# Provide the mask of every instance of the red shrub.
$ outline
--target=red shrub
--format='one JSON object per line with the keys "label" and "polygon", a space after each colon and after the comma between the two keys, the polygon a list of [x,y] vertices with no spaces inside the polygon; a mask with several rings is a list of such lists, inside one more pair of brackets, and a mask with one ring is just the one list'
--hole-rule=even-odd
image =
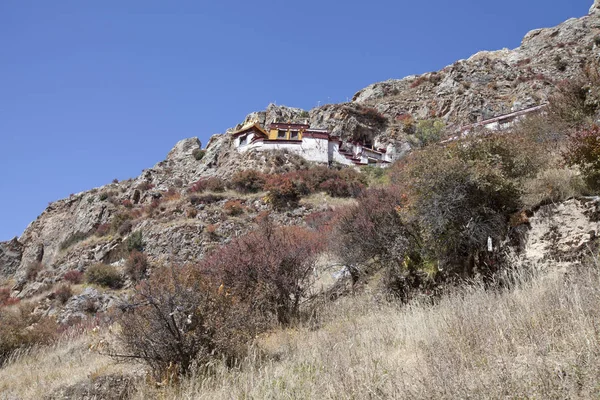
{"label": "red shrub", "polygon": [[150,265],[146,255],[134,249],[130,254],[125,264],[125,271],[132,281],[137,282],[145,278]]}
{"label": "red shrub", "polygon": [[268,177],[265,183],[264,189],[269,191],[269,200],[275,208],[293,207],[297,204],[303,191],[302,189],[303,185],[299,179],[296,173],[287,173],[289,174],[277,175],[272,175]]}
{"label": "red shrub", "polygon": [[337,172],[334,176],[323,182],[319,185],[319,189],[326,192],[328,194],[333,197],[356,197],[365,189],[366,185],[365,178],[354,170],[348,169],[344,169],[344,170]]}
{"label": "red shrub", "polygon": [[367,107],[359,105],[355,105],[357,106],[357,110],[359,114],[375,121],[378,123],[382,124],[386,122],[387,122],[387,118],[380,112],[376,109],[371,107]]}
{"label": "red shrub", "polygon": [[105,236],[110,232],[111,228],[111,224],[107,223],[103,223],[105,224],[101,224],[96,228],[95,235],[100,237]]}
{"label": "red shrub", "polygon": [[244,213],[244,207],[242,204],[239,200],[229,200],[224,204],[223,209],[223,210],[227,215],[234,216]]}
{"label": "red shrub", "polygon": [[80,284],[83,280],[83,274],[81,271],[75,270],[70,270],[63,275],[63,280],[67,281],[73,284]]}
{"label": "red shrub", "polygon": [[428,81],[427,77],[422,75],[418,77],[411,83],[410,88],[415,88]]}
{"label": "red shrub", "polygon": [[122,205],[127,208],[132,208],[133,206],[133,204],[131,200],[130,200],[127,199],[122,201]]}
{"label": "red shrub", "polygon": [[403,113],[396,116],[396,121],[401,122],[409,121],[413,120],[413,117],[408,113]]}
{"label": "red shrub", "polygon": [[316,230],[320,232],[326,232],[331,230],[334,213],[332,210],[328,210],[324,211],[320,211],[314,212],[304,217],[304,221],[309,228]]}
{"label": "red shrub", "polygon": [[317,166],[307,170],[298,172],[299,178],[304,182],[306,187],[308,191],[313,192],[318,191],[320,186],[322,183],[331,179],[335,179],[339,175],[339,171],[331,169],[325,166]]}
{"label": "red shrub", "polygon": [[260,229],[232,241],[200,262],[199,268],[207,274],[211,275],[223,284],[225,290],[264,314],[276,317],[279,323],[289,323],[298,316],[301,299],[306,298],[313,276],[313,270],[317,257],[323,246],[323,241],[319,235],[312,231],[297,227],[274,227],[267,219],[261,223]]}
{"label": "red shrub", "polygon": [[8,306],[16,304],[20,301],[18,298],[11,297],[11,291],[9,287],[4,287],[0,288],[0,307]]}
{"label": "red shrub", "polygon": [[222,180],[218,178],[214,177],[208,178],[203,178],[194,183],[189,189],[190,192],[195,193],[200,193],[205,191],[220,192],[224,191],[225,186]]}
{"label": "red shrub", "polygon": [[265,182],[265,175],[255,170],[244,170],[238,172],[232,176],[229,182],[229,186],[233,189],[239,192],[244,193],[255,193],[263,190]]}

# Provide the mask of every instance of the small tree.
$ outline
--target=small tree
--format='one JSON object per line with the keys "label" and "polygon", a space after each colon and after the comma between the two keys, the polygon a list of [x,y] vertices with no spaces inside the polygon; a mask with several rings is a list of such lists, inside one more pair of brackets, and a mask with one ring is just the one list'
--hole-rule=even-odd
{"label": "small tree", "polygon": [[202,274],[197,267],[182,267],[174,266],[170,268],[160,268],[147,280],[139,284],[132,299],[122,305],[124,313],[120,323],[122,327],[119,337],[126,353],[115,355],[119,357],[137,358],[151,367],[156,379],[164,379],[169,371],[184,375],[192,371],[195,365],[199,367],[206,365],[211,360],[223,358],[230,363],[243,356],[249,342],[257,332],[257,327],[247,313],[247,307],[236,298],[223,290],[207,275]]}
{"label": "small tree", "polygon": [[404,182],[411,203],[405,213],[418,224],[425,247],[430,256],[440,261],[447,273],[471,274],[474,257],[485,248],[489,237],[494,243],[498,243],[507,233],[507,217],[520,209],[520,190],[515,176],[511,176],[494,155],[489,153],[476,151],[464,155],[465,143],[461,143],[449,148],[431,147],[415,153],[406,162],[401,172],[400,181]]}

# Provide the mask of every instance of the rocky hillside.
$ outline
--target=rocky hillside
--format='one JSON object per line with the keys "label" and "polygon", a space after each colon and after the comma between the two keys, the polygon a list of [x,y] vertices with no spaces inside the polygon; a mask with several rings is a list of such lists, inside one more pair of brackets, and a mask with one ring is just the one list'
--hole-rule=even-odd
{"label": "rocky hillside", "polygon": [[409,148],[404,127],[405,121],[438,118],[444,121],[450,130],[470,123],[545,103],[558,82],[577,76],[585,64],[591,61],[600,59],[600,4],[596,1],[586,17],[570,19],[555,27],[531,30],[523,39],[520,47],[512,50],[507,49],[480,52],[465,60],[460,60],[439,71],[376,83],[357,92],[350,103],[329,104],[308,111],[271,105],[264,111],[250,114],[245,122],[256,121],[266,125],[276,119],[280,121],[309,121],[311,126],[328,129],[334,134],[344,139],[373,140],[377,146],[390,143],[395,144],[397,158],[401,157]]}
{"label": "rocky hillside", "polygon": [[[191,204],[188,198],[181,195],[194,182],[202,177],[227,177],[241,169],[255,168],[267,172],[282,171],[303,166],[303,161],[286,154],[237,154],[227,133],[211,137],[200,160],[201,144],[197,138],[185,139],[176,144],[165,160],[146,170],[137,178],[96,188],[53,203],[27,228],[21,237],[0,244],[0,279],[11,279],[20,297],[27,297],[58,281],[63,272],[74,269],[83,270],[94,262],[118,263],[129,238],[137,231],[143,231],[144,251],[154,260],[182,262],[195,259],[216,243],[249,228],[253,217],[268,207],[260,197],[233,198],[243,204],[247,218],[224,218],[222,210],[227,198]],[[518,49],[478,53],[466,60],[460,60],[440,71],[377,83],[358,92],[350,103],[324,105],[309,111],[272,105],[267,110],[249,114],[244,122],[255,121],[265,124],[274,121],[309,121],[312,126],[329,129],[333,134],[345,139],[373,140],[377,143],[394,143],[397,158],[410,149],[403,127],[407,115],[414,119],[441,118],[449,126],[455,126],[545,102],[557,82],[575,76],[586,62],[600,57],[600,2],[596,1],[588,15],[578,19],[571,19],[554,28],[538,29],[527,34]],[[306,210],[277,215],[283,223],[294,223]],[[115,223],[126,207],[137,214],[129,223]],[[111,233],[96,235],[97,230],[110,228]],[[29,272],[37,268],[35,275]]]}

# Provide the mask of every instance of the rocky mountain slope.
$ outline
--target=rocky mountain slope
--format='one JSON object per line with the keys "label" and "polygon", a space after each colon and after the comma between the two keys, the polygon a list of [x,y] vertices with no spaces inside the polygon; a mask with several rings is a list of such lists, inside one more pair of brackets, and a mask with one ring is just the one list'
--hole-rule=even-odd
{"label": "rocky mountain slope", "polygon": [[[227,133],[211,137],[202,160],[197,160],[193,153],[202,147],[197,138],[185,139],[176,144],[165,160],[146,170],[137,178],[96,188],[53,203],[27,228],[21,237],[0,244],[0,279],[11,280],[20,297],[30,296],[57,282],[66,270],[83,270],[94,262],[120,262],[123,247],[135,231],[143,232],[144,250],[153,261],[184,262],[198,258],[211,246],[249,228],[253,217],[269,207],[260,197],[237,198],[246,209],[246,218],[223,217],[222,207],[228,199],[218,199],[210,203],[191,204],[188,198],[181,195],[193,182],[202,177],[227,177],[241,169],[257,168],[266,172],[283,171],[300,166],[303,161],[286,154],[237,153]],[[264,124],[274,121],[309,121],[312,127],[326,128],[343,139],[372,140],[376,143],[394,143],[397,158],[410,149],[403,127],[407,116],[414,119],[441,118],[449,126],[459,126],[476,120],[543,103],[559,81],[573,77],[585,62],[600,58],[600,2],[596,1],[587,16],[566,21],[556,27],[530,31],[518,49],[478,53],[466,60],[460,60],[440,71],[377,83],[359,91],[349,103],[325,105],[309,111],[272,105],[267,110],[249,114],[245,121],[257,121]],[[305,209],[277,216],[284,223],[298,223]],[[126,208],[136,215],[125,228],[115,222]],[[113,225],[109,234],[97,235],[98,229]],[[32,267],[40,270],[31,274]]]}

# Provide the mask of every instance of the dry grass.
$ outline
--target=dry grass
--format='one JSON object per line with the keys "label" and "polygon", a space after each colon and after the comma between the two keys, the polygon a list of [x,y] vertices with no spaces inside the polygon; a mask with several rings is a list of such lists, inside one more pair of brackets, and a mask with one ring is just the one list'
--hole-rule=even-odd
{"label": "dry grass", "polygon": [[302,399],[459,398],[597,398],[600,394],[600,344],[599,340],[600,308],[600,285],[598,272],[588,270],[575,275],[554,275],[522,283],[512,290],[504,293],[485,291],[479,287],[459,291],[444,297],[437,305],[415,304],[403,308],[387,304],[378,304],[366,297],[345,299],[327,310],[326,322],[319,330],[301,329],[274,332],[260,341],[260,350],[268,355],[261,360],[257,355],[245,361],[239,369],[229,370],[217,365],[214,374],[208,377],[187,379],[179,388],[170,388],[157,391],[147,386],[140,389],[137,398],[224,399]]}
{"label": "dry grass", "polygon": [[557,203],[573,197],[579,196],[586,193],[585,185],[578,171],[567,168],[551,168],[541,172],[538,176],[525,182],[523,200],[525,207],[533,207],[543,203]]}
{"label": "dry grass", "polygon": [[324,206],[328,206],[335,209],[357,204],[357,200],[353,198],[332,197],[327,194],[323,192],[318,192],[302,198],[299,203],[301,205],[309,205],[315,207]]}
{"label": "dry grass", "polygon": [[[443,398],[533,398],[537,399],[596,398],[600,395],[600,275],[594,266],[565,273],[555,272],[520,280],[512,289],[503,291],[485,290],[477,285],[452,292],[433,305],[425,302],[403,306],[380,302],[366,294],[327,305],[320,319],[320,324],[273,332],[260,338],[253,353],[239,368],[228,369],[217,363],[212,375],[187,378],[177,386],[159,388],[155,385],[140,383],[134,399],[369,399],[393,398],[420,399]],[[38,349],[21,355],[0,371],[0,399],[38,398],[58,388],[91,379],[95,376],[131,372],[134,366],[115,362],[88,349],[89,341],[98,341],[98,337],[90,334],[44,349]]]}
{"label": "dry grass", "polygon": [[[131,366],[116,364],[112,358],[101,354],[98,350],[98,346],[105,337],[102,333],[96,333],[88,332],[87,334],[67,336],[52,346],[44,347],[35,347],[13,355],[9,362],[0,369],[0,399],[42,399],[59,389],[67,387],[78,383],[92,380],[99,376],[111,374],[122,374],[132,370]],[[95,349],[90,349],[90,345],[94,345]]]}

